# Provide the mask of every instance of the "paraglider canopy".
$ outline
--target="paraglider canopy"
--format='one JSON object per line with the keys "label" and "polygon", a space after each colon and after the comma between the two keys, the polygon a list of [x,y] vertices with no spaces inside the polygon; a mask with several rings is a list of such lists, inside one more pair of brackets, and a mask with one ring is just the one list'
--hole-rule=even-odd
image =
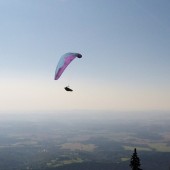
{"label": "paraglider canopy", "polygon": [[55,73],[55,78],[53,79],[58,80],[68,65],[76,58],[82,58],[82,55],[78,53],[67,53],[62,56],[61,57],[58,63]]}

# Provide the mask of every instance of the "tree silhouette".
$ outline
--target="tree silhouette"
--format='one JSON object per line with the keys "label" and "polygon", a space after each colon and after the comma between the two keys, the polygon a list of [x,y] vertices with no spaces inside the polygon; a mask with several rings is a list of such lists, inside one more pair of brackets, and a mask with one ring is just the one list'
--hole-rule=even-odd
{"label": "tree silhouette", "polygon": [[139,167],[141,166],[140,160],[137,154],[136,148],[135,147],[134,152],[131,158],[130,165],[129,165],[132,169],[133,170],[143,170]]}

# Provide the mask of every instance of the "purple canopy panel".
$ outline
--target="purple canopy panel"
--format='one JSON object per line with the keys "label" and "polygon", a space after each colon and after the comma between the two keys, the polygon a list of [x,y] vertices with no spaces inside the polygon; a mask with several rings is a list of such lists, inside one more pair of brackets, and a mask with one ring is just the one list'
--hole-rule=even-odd
{"label": "purple canopy panel", "polygon": [[72,54],[68,56],[63,56],[63,57],[59,63],[56,70],[55,75],[55,80],[58,80],[59,79],[61,75],[69,64],[73,61],[71,60],[73,60],[78,56],[76,56]]}

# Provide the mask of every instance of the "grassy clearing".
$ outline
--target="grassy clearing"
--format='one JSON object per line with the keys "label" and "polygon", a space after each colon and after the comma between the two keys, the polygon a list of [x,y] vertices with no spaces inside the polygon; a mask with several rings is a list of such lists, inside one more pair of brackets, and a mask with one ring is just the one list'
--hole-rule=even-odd
{"label": "grassy clearing", "polygon": [[166,143],[152,143],[148,144],[149,147],[157,151],[158,152],[170,152],[170,147],[169,145],[168,147]]}
{"label": "grassy clearing", "polygon": [[127,150],[133,151],[135,147],[138,151],[152,151],[152,149],[148,147],[144,147],[132,146],[134,147],[130,146],[123,146],[124,149]]}
{"label": "grassy clearing", "polygon": [[70,164],[77,163],[81,163],[84,161],[80,158],[75,158],[75,159],[62,160],[62,161],[56,160],[52,160],[46,164],[48,165],[47,166],[51,168],[58,167]]}
{"label": "grassy clearing", "polygon": [[135,147],[136,148],[138,149],[136,150],[143,151],[153,151],[154,150],[158,152],[170,152],[170,146],[169,146],[165,143],[148,143],[148,145],[147,143],[148,147],[144,147],[132,146],[134,147],[130,146],[123,146],[125,150],[129,150],[133,151]]}
{"label": "grassy clearing", "polygon": [[66,143],[61,145],[61,149],[68,149],[73,151],[78,150],[91,152],[97,147],[93,144],[88,144],[74,143]]}
{"label": "grassy clearing", "polygon": [[121,161],[125,162],[123,161],[129,161],[130,159],[131,158],[124,157],[120,159],[122,160]]}

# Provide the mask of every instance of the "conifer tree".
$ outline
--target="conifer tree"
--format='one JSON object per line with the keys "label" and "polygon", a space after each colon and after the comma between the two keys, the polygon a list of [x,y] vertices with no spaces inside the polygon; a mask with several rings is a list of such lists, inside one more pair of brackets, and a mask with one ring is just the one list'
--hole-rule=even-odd
{"label": "conifer tree", "polygon": [[133,170],[143,170],[139,167],[141,166],[140,160],[137,154],[136,148],[135,147],[134,152],[131,158],[130,165],[129,165],[132,169]]}

